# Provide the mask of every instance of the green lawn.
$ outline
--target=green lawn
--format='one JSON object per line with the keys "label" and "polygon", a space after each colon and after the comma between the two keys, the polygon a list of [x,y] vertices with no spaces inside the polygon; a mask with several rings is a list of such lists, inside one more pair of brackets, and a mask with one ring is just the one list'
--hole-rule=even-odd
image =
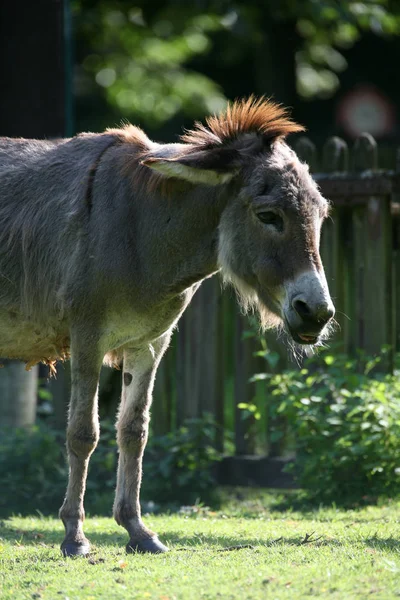
{"label": "green lawn", "polygon": [[146,515],[146,523],[160,534],[161,539],[169,545],[171,551],[164,555],[126,555],[123,549],[128,537],[110,518],[88,516],[85,530],[93,545],[91,558],[63,559],[59,551],[63,528],[58,520],[36,516],[11,518],[0,523],[0,599],[38,598],[68,600],[125,598],[166,600],[181,599],[265,599],[336,598],[341,600],[362,599],[387,599],[400,597],[400,503],[392,502],[382,506],[345,510],[335,508],[295,511],[276,508],[276,496],[262,492],[240,491],[242,499],[228,502],[217,512],[201,509],[182,514]]}

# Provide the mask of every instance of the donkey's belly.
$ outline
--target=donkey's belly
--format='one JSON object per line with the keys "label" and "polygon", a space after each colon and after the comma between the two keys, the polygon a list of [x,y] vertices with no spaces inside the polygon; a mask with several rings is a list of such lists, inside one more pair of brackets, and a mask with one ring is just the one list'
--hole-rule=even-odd
{"label": "donkey's belly", "polygon": [[42,361],[47,362],[51,362],[58,359],[63,359],[67,357],[69,353],[69,333],[68,328],[65,322],[51,319],[44,325],[40,325],[28,319],[24,319],[21,315],[11,310],[6,310],[2,309],[0,312],[0,357],[6,358],[19,359],[31,364]]}
{"label": "donkey's belly", "polygon": [[[178,296],[156,307],[152,307],[148,312],[142,311],[138,312],[126,307],[118,311],[112,311],[99,326],[97,332],[98,340],[105,353],[105,363],[110,365],[118,363],[122,357],[123,347],[127,345],[140,346],[150,343],[170,329],[177,320],[189,302],[196,288],[194,286]],[[70,336],[68,323],[50,316],[45,324],[39,324],[23,316],[15,310],[10,310],[0,307],[0,357],[23,360],[31,365],[41,361],[50,363],[56,360],[68,358],[70,351]]]}
{"label": "donkey's belly", "polygon": [[124,347],[142,347],[152,343],[167,332],[172,329],[189,303],[198,286],[193,286],[180,294],[161,304],[150,308],[148,312],[143,311],[137,312],[127,309],[119,313],[115,312],[110,316],[106,326],[103,330],[103,336],[104,347],[107,347],[107,353],[104,360],[105,364],[112,366],[119,364],[123,355]]}

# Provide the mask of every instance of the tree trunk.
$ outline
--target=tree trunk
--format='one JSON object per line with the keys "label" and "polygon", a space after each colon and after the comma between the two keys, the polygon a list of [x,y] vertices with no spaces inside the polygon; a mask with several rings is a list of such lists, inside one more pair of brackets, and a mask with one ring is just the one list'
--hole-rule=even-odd
{"label": "tree trunk", "polygon": [[0,427],[24,427],[34,424],[36,413],[36,404],[38,377],[38,366],[33,367],[31,371],[26,371],[22,362],[11,360],[2,360],[3,368],[0,369]]}

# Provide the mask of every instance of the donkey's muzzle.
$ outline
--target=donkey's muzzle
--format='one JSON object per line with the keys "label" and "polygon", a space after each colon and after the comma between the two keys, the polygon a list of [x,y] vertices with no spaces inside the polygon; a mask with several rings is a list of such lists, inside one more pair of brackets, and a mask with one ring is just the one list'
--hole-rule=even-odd
{"label": "donkey's muzzle", "polygon": [[296,297],[292,302],[292,307],[301,319],[305,322],[310,321],[310,324],[316,323],[324,326],[333,318],[335,311],[332,303],[327,302],[318,304],[315,308],[311,307],[307,302],[300,297]]}
{"label": "donkey's muzzle", "polygon": [[304,295],[298,295],[292,299],[290,313],[287,317],[287,323],[290,332],[294,340],[301,344],[313,344],[317,342],[319,337],[327,324],[331,321],[335,313],[334,306],[330,300],[315,302],[306,299]]}

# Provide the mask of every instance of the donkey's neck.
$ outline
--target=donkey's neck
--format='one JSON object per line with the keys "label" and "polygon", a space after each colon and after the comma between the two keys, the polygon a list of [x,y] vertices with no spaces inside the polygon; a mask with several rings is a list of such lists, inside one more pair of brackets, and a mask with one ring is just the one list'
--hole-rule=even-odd
{"label": "donkey's neck", "polygon": [[141,216],[146,226],[143,230],[145,235],[140,244],[143,265],[147,266],[147,276],[153,290],[158,286],[161,295],[176,295],[207,277],[218,271],[218,230],[221,216],[227,201],[226,191],[220,187],[197,186],[174,198],[156,197],[157,208],[153,211],[144,210],[144,202],[141,207]]}
{"label": "donkey's neck", "polygon": [[164,194],[159,190],[152,190],[141,180],[136,179],[135,174],[121,178],[112,177],[112,173],[120,173],[127,150],[122,146],[111,149],[104,155],[96,173],[93,189],[94,200],[90,218],[91,238],[96,241],[91,252],[93,266],[102,279],[101,285],[105,295],[114,290],[124,295],[127,302],[145,308],[158,304],[181,293],[186,289],[217,271],[218,229],[221,217],[232,191],[226,186],[187,186],[187,189]]}

